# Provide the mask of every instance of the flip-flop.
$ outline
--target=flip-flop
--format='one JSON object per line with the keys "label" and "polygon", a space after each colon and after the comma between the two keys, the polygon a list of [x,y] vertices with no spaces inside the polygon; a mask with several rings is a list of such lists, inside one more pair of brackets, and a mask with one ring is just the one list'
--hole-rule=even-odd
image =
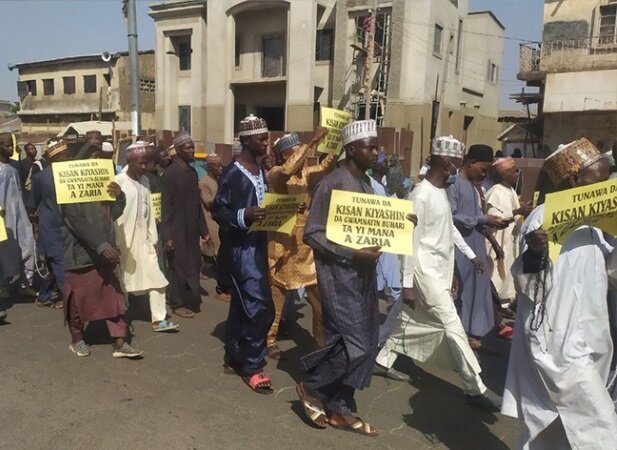
{"label": "flip-flop", "polygon": [[320,429],[324,429],[327,428],[328,420],[324,409],[320,402],[319,402],[307,393],[302,383],[301,383],[296,386],[297,394],[302,404],[305,416],[314,426]]}
{"label": "flip-flop", "polygon": [[155,332],[165,332],[175,330],[179,328],[179,324],[176,324],[170,321],[164,319],[158,322],[152,324],[152,331]]}
{"label": "flip-flop", "polygon": [[378,430],[374,428],[367,422],[357,417],[354,416],[355,422],[351,423],[346,422],[343,424],[337,424],[332,422],[331,418],[328,419],[329,424],[334,428],[345,431],[347,431],[371,437],[375,437],[379,435]]}
{"label": "flip-flop", "polygon": [[269,395],[275,393],[271,385],[271,380],[266,376],[264,372],[260,372],[255,374],[249,375],[242,375],[241,377],[246,384],[255,392],[261,394]]}

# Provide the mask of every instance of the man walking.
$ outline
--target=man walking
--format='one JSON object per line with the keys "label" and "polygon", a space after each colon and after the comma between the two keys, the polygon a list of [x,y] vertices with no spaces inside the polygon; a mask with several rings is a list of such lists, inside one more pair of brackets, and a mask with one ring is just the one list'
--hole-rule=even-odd
{"label": "man walking", "polygon": [[169,282],[168,301],[174,313],[183,318],[193,318],[196,312],[200,312],[201,298],[199,276],[201,264],[200,237],[207,239],[207,230],[200,199],[197,174],[190,164],[194,159],[194,144],[189,134],[183,133],[174,138],[174,145],[177,155],[163,173],[162,216],[161,230],[166,260],[167,273]]}
{"label": "man walking", "polygon": [[323,178],[315,189],[305,230],[304,241],[313,249],[315,260],[318,284],[321,296],[327,342],[325,347],[310,354],[303,358],[303,364],[309,376],[297,386],[297,392],[302,402],[306,416],[316,427],[325,428],[328,424],[334,427],[370,436],[378,435],[378,431],[368,423],[352,414],[355,390],[368,387],[377,350],[379,324],[375,265],[381,253],[378,246],[356,250],[333,243],[326,238],[326,227],[332,189],[373,194],[369,178],[366,174],[367,169],[374,167],[377,161],[377,132],[375,120],[353,122],[342,130],[342,139],[346,154],[346,158],[342,165]]}
{"label": "man walking", "polygon": [[136,297],[148,295],[151,314],[151,324],[153,332],[164,332],[178,329],[178,325],[167,320],[165,287],[169,284],[159,268],[156,251],[158,236],[152,205],[151,195],[147,178],[143,174],[146,164],[145,155],[149,144],[139,141],[126,148],[126,154],[127,164],[122,173],[116,176],[116,181],[121,188],[125,196],[126,205],[122,214],[115,223],[124,291]]}

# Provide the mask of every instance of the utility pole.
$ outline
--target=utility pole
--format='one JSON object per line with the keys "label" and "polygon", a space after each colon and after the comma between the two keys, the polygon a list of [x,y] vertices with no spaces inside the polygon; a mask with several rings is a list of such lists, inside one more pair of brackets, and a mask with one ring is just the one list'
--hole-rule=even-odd
{"label": "utility pole", "polygon": [[372,7],[370,21],[367,28],[368,35],[367,50],[367,54],[365,64],[365,77],[364,81],[365,99],[365,115],[364,119],[366,120],[370,119],[370,109],[372,85],[372,77],[371,77],[374,55],[375,37],[377,10],[377,0],[373,0],[373,5]]}
{"label": "utility pole", "polygon": [[131,116],[132,130],[133,136],[138,136],[141,129],[140,118],[139,89],[139,68],[138,45],[138,40],[136,18],[136,7],[135,0],[122,0],[126,9],[128,36],[129,57],[130,79]]}

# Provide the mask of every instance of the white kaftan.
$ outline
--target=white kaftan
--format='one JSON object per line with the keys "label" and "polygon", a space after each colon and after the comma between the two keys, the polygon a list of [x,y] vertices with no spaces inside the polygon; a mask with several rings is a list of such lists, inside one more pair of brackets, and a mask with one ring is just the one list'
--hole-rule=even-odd
{"label": "white kaftan", "polygon": [[116,181],[121,187],[126,197],[126,205],[122,215],[115,222],[117,243],[121,254],[122,279],[125,292],[139,292],[163,288],[169,284],[159,267],[155,246],[158,240],[158,236],[152,206],[148,180],[144,175],[137,181],[129,177],[125,168],[123,172],[116,176]]}
{"label": "white kaftan", "polygon": [[[488,255],[487,264],[487,269],[500,300],[513,301],[516,294],[512,275],[510,269],[518,255],[518,235],[520,231],[521,220],[513,221],[506,229],[495,231],[495,238],[504,251],[504,259],[498,259],[496,254],[491,244],[487,242],[487,251]],[[491,187],[486,194],[487,214],[509,219],[514,217],[514,211],[520,208],[520,203],[515,190],[511,187],[498,183]]]}
{"label": "white kaftan", "polygon": [[415,308],[408,315],[402,314],[402,331],[390,337],[377,358],[377,363],[389,368],[392,352],[405,354],[415,360],[457,370],[462,376],[466,393],[472,395],[482,394],[486,389],[479,376],[481,369],[475,356],[468,343],[468,339],[458,315],[450,292],[454,268],[454,251],[453,224],[450,205],[445,190],[437,188],[425,179],[411,192],[411,199],[414,203],[414,212],[418,218],[418,224],[414,230],[413,255],[404,258],[403,288],[415,287],[418,297]]}
{"label": "white kaftan", "polygon": [[[562,448],[564,442],[577,449],[617,449],[617,415],[606,388],[613,348],[610,334],[607,306],[607,279],[606,260],[614,249],[604,239],[601,231],[593,227],[583,226],[572,232],[565,242],[554,266],[548,271],[546,281],[546,312],[540,326],[542,290],[540,285],[534,304],[536,274],[525,274],[523,270],[523,256],[526,246],[522,238],[520,255],[512,269],[518,298],[517,319],[517,331],[514,336],[508,369],[502,410],[502,414],[523,419],[524,425],[517,449],[549,449]],[[525,222],[521,230],[521,237],[541,227],[545,208],[541,205],[535,209]],[[564,428],[554,426],[555,419],[560,419]]]}

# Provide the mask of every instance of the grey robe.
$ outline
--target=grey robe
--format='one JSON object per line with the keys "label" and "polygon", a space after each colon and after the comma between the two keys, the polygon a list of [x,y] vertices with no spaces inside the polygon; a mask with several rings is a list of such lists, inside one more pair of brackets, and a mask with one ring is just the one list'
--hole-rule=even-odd
{"label": "grey robe", "polygon": [[0,284],[5,284],[24,272],[24,265],[31,270],[33,262],[34,246],[34,241],[32,227],[22,199],[19,174],[12,164],[0,163],[0,207],[5,210],[4,218],[8,239],[0,243]]}
{"label": "grey robe", "polygon": [[360,179],[354,177],[344,165],[327,174],[317,186],[313,196],[305,229],[304,242],[313,249],[318,283],[322,302],[325,331],[327,340],[325,347],[310,354],[303,358],[303,365],[309,372],[322,363],[330,366],[331,382],[339,381],[356,389],[361,389],[369,385],[376,355],[379,325],[376,278],[375,268],[356,268],[352,261],[354,250],[326,240],[326,225],[332,189],[373,194],[369,178],[365,176]]}
{"label": "grey robe", "polygon": [[[467,334],[476,337],[484,337],[494,326],[494,313],[491,292],[490,279],[487,273],[478,274],[470,260],[455,246],[455,274],[459,283],[457,301],[463,326]],[[459,175],[454,183],[447,188],[447,195],[451,205],[454,224],[468,245],[475,253],[477,258],[486,266],[487,258],[485,239],[483,232],[486,218],[482,213],[479,194],[471,181]]]}

